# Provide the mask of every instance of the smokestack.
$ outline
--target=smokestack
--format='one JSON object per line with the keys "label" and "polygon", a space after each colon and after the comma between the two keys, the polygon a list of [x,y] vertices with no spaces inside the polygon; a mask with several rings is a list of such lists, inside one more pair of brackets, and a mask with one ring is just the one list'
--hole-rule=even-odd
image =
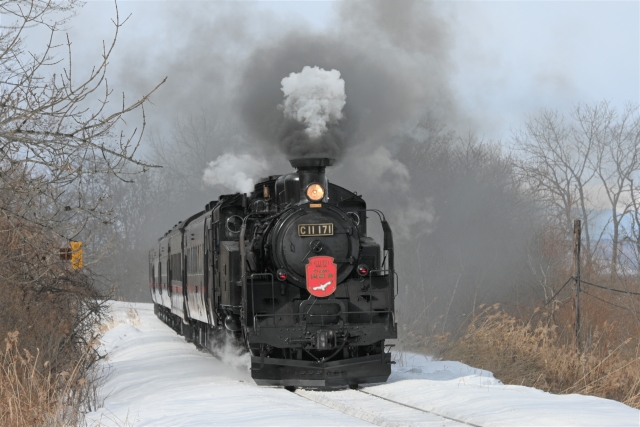
{"label": "smokestack", "polygon": [[[302,158],[290,160],[290,164],[296,169],[299,177],[301,190],[304,191],[310,184],[315,183],[320,184],[325,190],[325,196],[328,189],[328,183],[325,176],[325,167],[334,165],[335,159],[325,158]],[[301,194],[301,199],[306,199],[306,194]]]}
{"label": "smokestack", "polygon": [[283,196],[281,199],[279,195],[279,203],[284,204],[295,203],[293,204],[313,202],[307,196],[306,191],[311,184],[319,184],[322,188],[324,192],[324,196],[317,202],[326,202],[328,199],[328,182],[325,175],[325,168],[334,164],[335,159],[327,158],[299,158],[297,159],[291,159],[290,164],[298,171],[280,177],[276,182],[276,193]]}
{"label": "smokestack", "polygon": [[334,165],[335,159],[327,158],[299,158],[297,159],[291,159],[290,164],[300,172],[301,171],[314,169],[321,170],[324,174],[325,167]]}

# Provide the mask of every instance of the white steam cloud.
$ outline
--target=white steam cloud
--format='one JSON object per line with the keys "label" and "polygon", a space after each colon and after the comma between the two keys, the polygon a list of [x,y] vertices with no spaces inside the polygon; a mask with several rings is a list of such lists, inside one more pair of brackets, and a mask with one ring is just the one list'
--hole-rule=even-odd
{"label": "white steam cloud", "polygon": [[246,350],[231,339],[226,336],[224,338],[211,341],[209,347],[213,354],[226,365],[233,369],[226,372],[228,377],[246,380],[251,366],[251,356]]}
{"label": "white steam cloud", "polygon": [[328,130],[327,125],[336,123],[343,118],[342,110],[346,103],[345,84],[339,71],[335,70],[328,71],[318,67],[305,66],[300,73],[292,73],[287,77],[283,78],[281,82],[285,100],[281,107],[286,118],[293,119],[305,125],[305,131],[310,138],[318,138]]}
{"label": "white steam cloud", "polygon": [[204,171],[203,180],[208,186],[220,185],[235,192],[246,193],[250,193],[254,188],[256,178],[266,173],[268,166],[266,161],[256,159],[248,154],[244,154],[236,155],[227,153],[210,162]]}

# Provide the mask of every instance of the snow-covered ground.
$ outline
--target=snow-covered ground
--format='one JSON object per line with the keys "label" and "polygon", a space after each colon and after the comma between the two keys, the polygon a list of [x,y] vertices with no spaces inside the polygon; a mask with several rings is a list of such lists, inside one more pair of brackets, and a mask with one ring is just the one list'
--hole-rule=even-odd
{"label": "snow-covered ground", "polygon": [[[482,426],[640,426],[640,411],[614,401],[581,395],[554,395],[527,387],[504,385],[489,372],[472,368],[458,362],[432,361],[424,356],[412,354],[397,354],[392,375],[387,383],[363,387],[368,394],[350,390],[326,392],[300,390],[296,395],[280,388],[257,387],[251,379],[246,357],[225,363],[187,343],[154,316],[152,304],[114,303],[112,307],[115,326],[105,334],[102,343],[109,355],[103,367],[110,372],[101,388],[103,407],[88,415],[89,425],[112,426],[203,426],[224,425],[311,426],[356,425],[415,425],[446,426],[459,424],[433,413]],[[400,402],[407,406],[396,405],[388,400]],[[433,412],[428,414],[417,409]]]}

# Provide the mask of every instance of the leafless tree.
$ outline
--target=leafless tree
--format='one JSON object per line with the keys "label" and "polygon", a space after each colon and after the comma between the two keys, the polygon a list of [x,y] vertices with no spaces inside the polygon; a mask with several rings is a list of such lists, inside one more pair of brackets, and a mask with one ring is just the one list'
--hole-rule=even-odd
{"label": "leafless tree", "polygon": [[[596,141],[596,148],[590,162],[609,203],[610,219],[612,225],[611,254],[610,267],[612,276],[617,275],[620,258],[620,243],[627,233],[623,225],[623,219],[634,211],[633,193],[633,181],[640,171],[640,118],[637,107],[627,105],[620,114],[606,102],[590,106],[579,106],[576,110],[576,117],[581,129],[585,129],[584,133],[594,133]],[[637,210],[631,219],[638,218]]]}
{"label": "leafless tree", "polygon": [[209,110],[203,110],[195,114],[185,115],[176,119],[169,134],[153,133],[148,140],[151,148],[149,156],[150,162],[163,166],[146,173],[133,176],[130,183],[122,181],[113,176],[91,178],[91,200],[98,200],[108,187],[110,198],[102,202],[102,207],[112,213],[113,221],[105,228],[99,220],[92,220],[90,228],[95,231],[90,244],[105,248],[104,255],[96,268],[108,284],[114,287],[115,295],[130,300],[149,301],[147,261],[148,251],[157,238],[172,225],[203,208],[205,204],[217,197],[217,189],[205,186],[203,175],[208,163],[229,150],[238,149],[243,140],[237,126],[222,114],[215,113]]}
{"label": "leafless tree", "polygon": [[549,211],[550,218],[556,218],[559,228],[569,235],[573,218],[577,215],[582,218],[586,250],[589,265],[591,261],[592,247],[590,227],[590,216],[588,186],[594,178],[595,173],[590,167],[590,160],[597,143],[596,135],[588,122],[580,123],[586,125],[581,130],[572,123],[565,123],[565,117],[556,111],[543,110],[538,114],[529,117],[523,129],[514,133],[513,141],[515,146],[515,166],[522,180]]}
{"label": "leafless tree", "polygon": [[[95,206],[87,206],[77,193],[82,186],[82,177],[88,174],[121,174],[125,167],[136,165],[141,172],[152,166],[134,157],[144,129],[144,105],[159,85],[152,88],[148,94],[128,104],[124,96],[114,104],[107,78],[109,59],[113,52],[119,29],[123,24],[115,7],[114,36],[111,42],[103,45],[101,61],[91,69],[87,77],[79,80],[75,78],[71,42],[68,37],[64,45],[56,45],[55,40],[77,4],[76,0],[16,0],[0,2],[0,13],[9,18],[0,36],[0,173],[4,176],[12,176],[10,171],[18,169],[24,171],[26,179],[0,182],[1,188],[16,192],[28,193],[40,199],[49,208],[38,217],[24,210],[17,211],[8,206],[0,206],[5,214],[51,227],[70,224],[71,211],[91,215],[95,214]],[[48,31],[48,39],[42,52],[31,52],[25,46],[24,33],[33,26]],[[126,134],[118,129],[125,116],[137,110],[141,113],[141,126]],[[68,193],[73,188],[76,193],[74,198]]]}
{"label": "leafless tree", "polygon": [[[66,23],[80,3],[75,0],[0,0],[0,10],[3,25],[0,29],[0,338],[13,331],[20,331],[20,347],[40,352],[42,366],[59,372],[77,367],[85,373],[99,356],[93,352],[96,324],[104,313],[104,295],[97,291],[90,270],[72,270],[67,262],[59,258],[58,249],[70,240],[83,240],[92,229],[87,225],[113,223],[113,216],[104,202],[109,199],[108,188],[102,186],[102,195],[95,192],[97,177],[115,177],[122,181],[130,180],[130,173],[141,173],[154,166],[137,158],[136,154],[145,125],[144,107],[151,95],[162,83],[150,87],[149,94],[128,103],[124,96],[115,99],[106,78],[109,63],[122,22],[115,5],[114,34],[110,43],[103,43],[100,61],[86,72],[79,72],[72,59],[72,44],[70,39],[58,44]],[[47,33],[43,49],[36,52],[29,50],[25,40],[26,34],[37,35]],[[139,125],[124,133],[124,118],[139,112]]]}
{"label": "leafless tree", "polygon": [[199,194],[203,187],[203,173],[209,162],[228,150],[241,144],[238,129],[231,121],[218,114],[208,111],[202,111],[198,113],[181,117],[176,120],[173,130],[169,138],[155,134],[151,135],[150,143],[152,149],[151,162],[163,166],[162,174],[166,176],[177,190]]}
{"label": "leafless tree", "polygon": [[[570,236],[571,220],[575,217],[581,218],[583,222],[585,253],[587,265],[586,273],[605,269],[613,279],[624,271],[637,271],[640,264],[640,220],[637,183],[640,179],[640,113],[637,105],[628,104],[621,110],[604,101],[597,103],[576,105],[567,119],[561,114],[555,111],[544,110],[528,119],[525,128],[514,135],[514,159],[516,167],[525,186],[550,213],[549,218],[555,218],[566,236]],[[592,219],[599,215],[599,228],[594,232]],[[632,242],[634,250],[629,251],[623,242]],[[597,262],[600,254],[604,254],[604,264]],[[632,269],[620,268],[622,262],[627,266],[634,264]],[[603,209],[607,214],[602,221]],[[602,239],[605,235],[609,236],[609,240]]]}
{"label": "leafless tree", "polygon": [[[424,333],[426,324],[440,331],[454,329],[481,304],[514,301],[513,292],[519,292],[522,299],[528,298],[530,273],[523,268],[526,262],[526,250],[531,236],[530,229],[535,223],[535,212],[520,192],[511,163],[502,153],[497,144],[484,141],[472,134],[459,136],[432,120],[421,122],[413,134],[401,143],[397,157],[408,169],[411,179],[407,194],[414,200],[428,199],[433,216],[427,233],[420,233],[420,224],[412,229],[416,232],[407,240],[398,240],[396,248],[401,283],[398,307],[407,332]],[[386,206],[385,213],[392,223],[396,222],[395,210],[390,207],[395,202],[402,207],[402,198],[384,192],[378,205]],[[367,195],[367,202],[376,206],[375,193]]]}

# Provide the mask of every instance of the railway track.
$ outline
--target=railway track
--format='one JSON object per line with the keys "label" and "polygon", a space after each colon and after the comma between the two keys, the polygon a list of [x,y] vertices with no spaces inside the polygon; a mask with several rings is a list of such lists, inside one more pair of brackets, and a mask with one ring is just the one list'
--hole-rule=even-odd
{"label": "railway track", "polygon": [[315,391],[299,389],[293,392],[302,397],[327,407],[355,417],[375,425],[386,427],[414,426],[419,427],[433,426],[452,427],[466,425],[464,426],[481,427],[479,425],[445,415],[419,408],[386,398],[364,390]]}

